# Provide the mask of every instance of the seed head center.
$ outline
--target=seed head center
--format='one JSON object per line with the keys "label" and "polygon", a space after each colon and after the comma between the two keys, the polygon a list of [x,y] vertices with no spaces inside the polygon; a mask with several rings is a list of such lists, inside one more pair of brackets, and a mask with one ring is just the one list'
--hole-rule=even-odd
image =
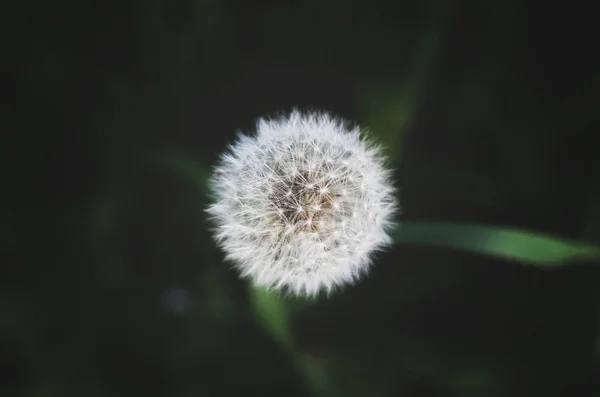
{"label": "seed head center", "polygon": [[278,222],[284,231],[289,225],[297,232],[304,231],[306,232],[317,233],[322,221],[331,216],[333,210],[335,206],[336,195],[332,194],[329,188],[330,182],[326,179],[316,180],[310,180],[308,173],[302,172],[281,182],[276,186],[273,193],[270,197],[271,204],[278,216]]}

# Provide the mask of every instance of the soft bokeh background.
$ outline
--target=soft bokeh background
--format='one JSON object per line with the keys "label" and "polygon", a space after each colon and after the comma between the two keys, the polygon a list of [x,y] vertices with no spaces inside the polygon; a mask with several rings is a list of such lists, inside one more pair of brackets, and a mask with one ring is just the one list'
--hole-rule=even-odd
{"label": "soft bokeh background", "polygon": [[598,337],[600,263],[579,264],[550,271],[464,252],[400,245],[380,255],[370,278],[333,296],[310,302],[272,297],[240,281],[211,241],[203,211],[207,201],[204,182],[212,164],[239,130],[251,131],[255,118],[297,108],[326,110],[364,125],[385,145],[401,189],[402,219],[471,222],[518,227],[600,243],[599,76],[597,57],[597,19],[593,2],[453,1],[432,0],[405,2],[321,0],[167,0],[88,2],[7,2],[0,12],[5,103],[0,124],[0,396],[46,397],[63,396],[281,397],[320,396],[600,396],[600,343]]}

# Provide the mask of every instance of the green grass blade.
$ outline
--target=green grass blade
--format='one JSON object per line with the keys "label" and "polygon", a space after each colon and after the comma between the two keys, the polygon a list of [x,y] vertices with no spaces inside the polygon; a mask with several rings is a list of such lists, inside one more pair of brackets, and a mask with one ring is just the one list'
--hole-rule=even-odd
{"label": "green grass blade", "polygon": [[264,328],[268,331],[281,347],[288,352],[294,352],[295,348],[293,337],[293,333],[290,327],[290,322],[288,309],[285,301],[278,296],[277,294],[258,287],[250,288],[250,298],[256,317]]}
{"label": "green grass blade", "polygon": [[396,244],[409,244],[440,247],[461,250],[515,261],[540,267],[558,267],[574,261],[600,260],[600,247],[563,239],[530,231],[511,229],[482,225],[475,225],[427,222],[407,222],[401,224],[394,233],[393,237]]}

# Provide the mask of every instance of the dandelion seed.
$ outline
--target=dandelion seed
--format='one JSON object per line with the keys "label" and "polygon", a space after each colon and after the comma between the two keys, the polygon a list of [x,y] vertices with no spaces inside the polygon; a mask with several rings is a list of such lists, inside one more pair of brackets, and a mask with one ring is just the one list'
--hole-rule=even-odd
{"label": "dandelion seed", "polygon": [[241,274],[255,285],[284,290],[297,295],[313,296],[322,291],[329,292],[338,287],[354,283],[369,270],[374,252],[392,243],[387,231],[394,225],[392,219],[398,208],[388,170],[384,168],[379,149],[366,140],[358,128],[348,128],[345,122],[324,113],[301,113],[293,110],[289,115],[276,119],[259,119],[255,136],[240,135],[228,153],[223,154],[209,184],[215,200],[207,209],[215,230],[216,241]]}

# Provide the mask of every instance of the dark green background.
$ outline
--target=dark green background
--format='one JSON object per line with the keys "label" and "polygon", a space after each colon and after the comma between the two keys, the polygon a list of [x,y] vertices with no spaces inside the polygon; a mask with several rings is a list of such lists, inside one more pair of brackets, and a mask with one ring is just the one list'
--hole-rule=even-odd
{"label": "dark green background", "polygon": [[477,1],[320,1],[168,0],[87,2],[39,1],[5,3],[0,13],[3,106],[0,135],[0,396],[52,397],[57,396],[207,396],[273,397],[326,396],[600,396],[598,325],[600,278],[598,263],[579,264],[549,271],[468,253],[399,244],[378,256],[372,274],[358,285],[317,301],[272,298],[258,305],[256,293],[231,270],[210,238],[203,210],[208,202],[203,184],[212,164],[239,130],[251,131],[256,117],[274,115],[294,107],[325,110],[361,124],[386,146],[401,194],[403,212],[399,219],[471,222],[524,228],[600,243],[600,178],[598,16],[593,2]]}

